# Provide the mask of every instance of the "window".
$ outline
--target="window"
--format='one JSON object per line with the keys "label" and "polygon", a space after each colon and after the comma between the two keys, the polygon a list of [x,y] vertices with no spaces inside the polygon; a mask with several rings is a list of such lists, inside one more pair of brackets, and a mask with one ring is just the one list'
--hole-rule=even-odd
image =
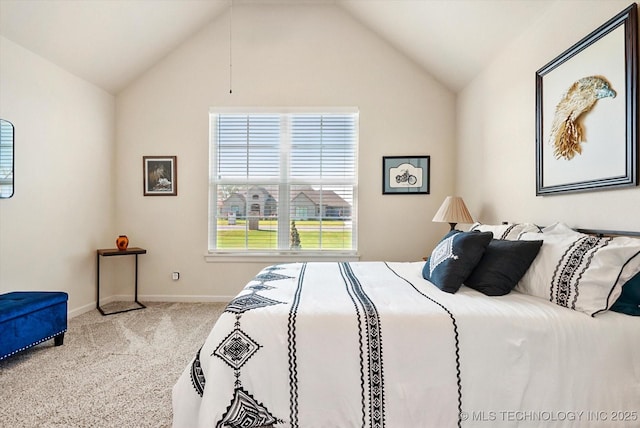
{"label": "window", "polygon": [[[354,110],[292,111],[262,111],[254,112],[212,109],[210,113],[210,168],[209,253],[259,253],[322,252],[356,254],[356,244],[358,112]],[[232,222],[228,216],[235,212]]]}
{"label": "window", "polygon": [[0,198],[8,198],[12,197],[14,190],[14,128],[12,123],[2,119],[0,119]]}

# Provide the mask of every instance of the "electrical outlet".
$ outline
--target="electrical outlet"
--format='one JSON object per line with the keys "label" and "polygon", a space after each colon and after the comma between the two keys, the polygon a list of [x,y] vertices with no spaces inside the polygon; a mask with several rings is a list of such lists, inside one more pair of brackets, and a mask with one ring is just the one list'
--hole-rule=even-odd
{"label": "electrical outlet", "polygon": [[175,281],[179,280],[180,276],[180,273],[178,272],[172,272],[172,279]]}

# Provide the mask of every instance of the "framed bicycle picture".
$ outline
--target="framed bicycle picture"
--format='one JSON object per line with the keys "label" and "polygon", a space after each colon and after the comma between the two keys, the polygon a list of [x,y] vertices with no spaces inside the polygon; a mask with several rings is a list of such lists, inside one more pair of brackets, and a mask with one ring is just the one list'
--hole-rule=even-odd
{"label": "framed bicycle picture", "polygon": [[383,183],[382,190],[383,194],[429,194],[430,190],[429,186],[430,182],[429,178],[430,156],[385,156],[383,159]]}

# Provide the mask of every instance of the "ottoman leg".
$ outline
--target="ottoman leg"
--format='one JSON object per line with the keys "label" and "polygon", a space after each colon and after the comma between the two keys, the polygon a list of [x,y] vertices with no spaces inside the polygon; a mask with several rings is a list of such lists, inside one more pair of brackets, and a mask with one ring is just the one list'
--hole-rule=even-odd
{"label": "ottoman leg", "polygon": [[55,346],[59,346],[63,345],[64,339],[64,333],[61,333],[61,334],[54,337],[54,344]]}

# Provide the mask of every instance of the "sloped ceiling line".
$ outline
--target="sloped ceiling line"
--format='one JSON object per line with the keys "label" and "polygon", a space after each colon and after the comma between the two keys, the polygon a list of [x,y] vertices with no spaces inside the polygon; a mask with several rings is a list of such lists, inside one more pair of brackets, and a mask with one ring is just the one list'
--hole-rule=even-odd
{"label": "sloped ceiling line", "polygon": [[[112,94],[116,94],[179,45],[228,10],[231,0],[93,0],[87,1],[65,0],[0,0],[0,35],[5,37]],[[234,0],[234,8],[258,5],[262,7],[320,5],[341,8],[418,64],[452,91],[459,92],[510,41],[546,10],[555,0],[457,0]]]}

